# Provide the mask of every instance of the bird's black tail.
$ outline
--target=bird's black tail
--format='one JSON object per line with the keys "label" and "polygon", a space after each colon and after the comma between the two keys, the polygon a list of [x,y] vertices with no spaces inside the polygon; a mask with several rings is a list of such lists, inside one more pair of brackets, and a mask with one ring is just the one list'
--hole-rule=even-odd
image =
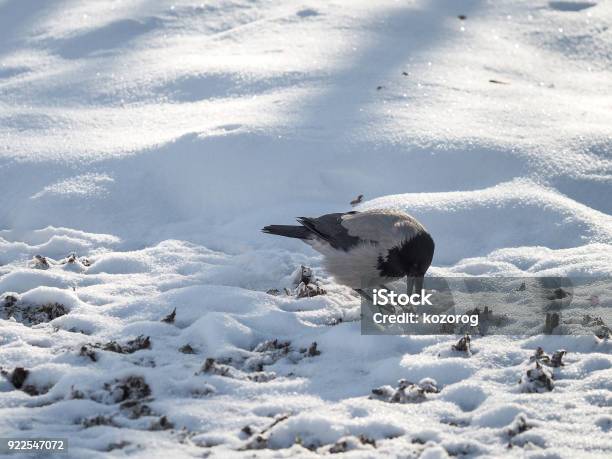
{"label": "bird's black tail", "polygon": [[278,235],[293,238],[303,239],[303,240],[312,238],[312,233],[306,228],[302,226],[288,225],[270,225],[263,228],[262,232],[270,234]]}

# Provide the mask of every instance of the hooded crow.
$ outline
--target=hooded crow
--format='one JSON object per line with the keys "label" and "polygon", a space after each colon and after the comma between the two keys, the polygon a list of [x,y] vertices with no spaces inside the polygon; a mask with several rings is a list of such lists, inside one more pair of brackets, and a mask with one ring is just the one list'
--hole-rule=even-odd
{"label": "hooded crow", "polygon": [[324,267],[338,282],[351,287],[361,293],[363,289],[382,286],[386,282],[395,280],[407,276],[407,293],[411,294],[413,290],[420,294],[423,287],[423,277],[431,264],[434,252],[434,241],[423,225],[411,216],[403,212],[387,210],[371,210],[360,212],[355,211],[327,214],[317,218],[300,217],[296,220],[302,225],[272,225],[264,227],[262,232],[299,239],[310,245],[324,256]]}

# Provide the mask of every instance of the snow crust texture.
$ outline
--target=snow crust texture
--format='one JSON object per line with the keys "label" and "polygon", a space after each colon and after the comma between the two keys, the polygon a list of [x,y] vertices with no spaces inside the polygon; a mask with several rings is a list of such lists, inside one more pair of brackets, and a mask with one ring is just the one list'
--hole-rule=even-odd
{"label": "snow crust texture", "polygon": [[[329,454],[351,457],[524,457],[543,458],[610,457],[612,453],[612,343],[597,336],[472,337],[467,350],[457,349],[458,336],[361,336],[358,296],[325,273],[318,255],[298,241],[262,235],[258,230],[269,223],[291,224],[295,218],[351,209],[350,200],[365,195],[354,209],[389,208],[405,210],[420,220],[437,241],[431,275],[604,276],[612,275],[612,101],[611,2],[601,1],[325,1],[221,0],[211,3],[71,0],[56,2],[0,0],[0,437],[68,437],[71,457],[316,457]],[[315,291],[300,285],[301,266],[309,266],[318,280]],[[542,359],[564,349],[560,365]]]}

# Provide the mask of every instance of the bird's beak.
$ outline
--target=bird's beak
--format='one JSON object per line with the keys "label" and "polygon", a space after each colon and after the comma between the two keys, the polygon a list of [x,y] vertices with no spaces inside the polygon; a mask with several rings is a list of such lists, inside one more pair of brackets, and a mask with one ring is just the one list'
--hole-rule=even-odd
{"label": "bird's beak", "polygon": [[411,276],[407,276],[407,295],[411,295],[412,293],[414,288],[415,278]]}
{"label": "bird's beak", "polygon": [[422,295],[422,292],[424,284],[424,277],[422,276],[420,276],[415,279],[415,293]]}

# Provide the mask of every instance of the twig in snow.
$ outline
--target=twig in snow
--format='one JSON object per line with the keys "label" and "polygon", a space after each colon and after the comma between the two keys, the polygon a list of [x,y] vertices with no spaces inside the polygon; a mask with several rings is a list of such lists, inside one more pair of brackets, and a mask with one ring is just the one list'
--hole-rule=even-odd
{"label": "twig in snow", "polygon": [[553,375],[551,370],[540,364],[538,360],[535,361],[535,366],[527,369],[524,375],[520,379],[519,384],[522,392],[531,393],[539,393],[547,391],[552,391],[554,387]]}
{"label": "twig in snow", "polygon": [[431,378],[424,378],[417,385],[405,379],[399,380],[397,390],[388,385],[373,389],[370,398],[392,403],[418,403],[426,400],[426,394],[439,392],[436,381]]}
{"label": "twig in snow", "polygon": [[45,270],[49,268],[50,266],[48,261],[45,256],[39,255],[35,255],[34,259],[33,260],[33,268],[36,269],[40,269]]}
{"label": "twig in snow", "polygon": [[172,312],[162,319],[161,321],[165,323],[171,324],[175,322],[176,314],[176,308],[174,308]]}
{"label": "twig in snow", "polygon": [[318,343],[314,342],[307,348],[302,348],[298,351],[302,354],[304,354],[309,357],[312,357],[320,355],[321,353],[317,348],[317,344]]}
{"label": "twig in snow", "polygon": [[459,340],[456,344],[452,345],[452,349],[456,351],[463,352],[468,353],[466,354],[471,355],[471,347],[470,345],[471,341],[470,336],[467,334]]}
{"label": "twig in snow", "polygon": [[543,365],[551,367],[558,367],[566,365],[562,361],[563,357],[568,353],[563,349],[561,349],[554,352],[552,357],[551,357],[545,353],[542,347],[538,347],[535,352],[533,356],[530,357],[530,362],[537,362]]}
{"label": "twig in snow", "polygon": [[193,347],[189,344],[186,344],[179,348],[179,352],[186,354],[194,354],[196,353]]}
{"label": "twig in snow", "polygon": [[144,335],[140,335],[132,340],[127,341],[125,344],[120,344],[115,341],[112,341],[103,345],[97,344],[93,347],[98,347],[104,350],[124,354],[130,354],[143,349],[150,349],[151,345],[150,337],[144,337]]}

